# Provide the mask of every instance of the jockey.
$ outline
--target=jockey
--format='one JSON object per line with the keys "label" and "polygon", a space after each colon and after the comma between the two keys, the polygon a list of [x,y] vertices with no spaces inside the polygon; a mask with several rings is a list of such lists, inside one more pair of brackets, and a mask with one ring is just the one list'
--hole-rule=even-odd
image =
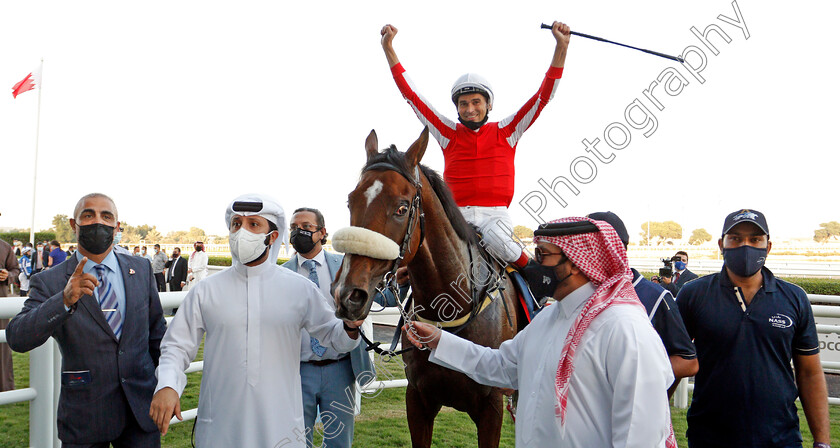
{"label": "jockey", "polygon": [[522,268],[528,263],[529,257],[512,237],[513,224],[507,210],[513,198],[515,169],[514,158],[517,143],[524,132],[530,127],[553,96],[562,74],[570,36],[570,26],[555,21],[551,27],[556,44],[551,64],[539,89],[516,113],[498,122],[488,122],[488,113],[492,110],[494,97],[491,85],[482,77],[473,73],[464,74],[456,80],[451,92],[451,97],[457,108],[459,123],[453,122],[434,109],[415,89],[398,59],[392,44],[398,28],[388,24],[381,29],[381,43],[395,81],[401,93],[414,110],[421,122],[426,125],[443,150],[445,163],[444,178],[467,221],[477,226],[493,255]]}

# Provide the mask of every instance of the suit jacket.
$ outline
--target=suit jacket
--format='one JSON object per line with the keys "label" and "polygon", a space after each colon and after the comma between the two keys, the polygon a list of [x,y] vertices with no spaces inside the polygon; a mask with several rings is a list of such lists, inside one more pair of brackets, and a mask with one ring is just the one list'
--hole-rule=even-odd
{"label": "suit jacket", "polygon": [[8,277],[5,281],[0,281],[0,297],[6,297],[10,291],[9,286],[18,276],[20,272],[18,261],[11,246],[6,242],[0,239],[0,269],[6,269],[8,273]]}
{"label": "suit jacket", "polygon": [[160,354],[160,343],[166,328],[155,280],[148,262],[141,258],[116,254],[125,287],[125,312],[121,336],[118,341],[105,319],[97,300],[89,295],[83,295],[74,310],[66,311],[63,301],[63,289],[79,263],[75,256],[53,268],[35,275],[31,279],[29,297],[20,313],[12,319],[7,329],[8,343],[14,351],[25,352],[44,344],[52,336],[58,342],[62,355],[61,391],[58,406],[57,424],[59,438],[66,443],[85,444],[114,440],[120,435],[131,412],[142,429],[150,433],[158,429],[149,416],[150,405],[156,383],[155,372]]}
{"label": "suit jacket", "polygon": [[175,260],[170,260],[165,263],[165,272],[168,277],[169,269],[173,262],[174,261],[176,263],[172,277],[167,280],[169,283],[176,282],[177,285],[180,285],[180,282],[186,282],[187,276],[187,260],[186,260],[181,257]]}
{"label": "suit jacket", "polygon": [[663,284],[662,286],[670,292],[671,292],[674,297],[676,297],[680,289],[688,282],[695,279],[700,277],[686,268],[680,275],[679,280],[668,285]]}
{"label": "suit jacket", "polygon": [[[370,373],[375,373],[374,367],[366,350],[366,345],[363,341],[357,347],[350,352],[351,362],[353,370],[354,376],[357,380],[366,383],[373,379]],[[328,269],[331,278],[335,279],[336,274],[343,260],[343,255],[334,254],[324,251]],[[298,255],[295,254],[285,263],[282,266],[295,272],[298,272]],[[369,372],[361,378],[362,372]]]}
{"label": "suit jacket", "polygon": [[47,268],[49,263],[49,245],[45,245],[43,249],[40,254],[39,254],[42,260],[43,266],[45,268]]}
{"label": "suit jacket", "polygon": [[686,283],[692,280],[699,278],[699,276],[686,268],[681,274],[679,280],[675,282],[677,288],[681,288]]}

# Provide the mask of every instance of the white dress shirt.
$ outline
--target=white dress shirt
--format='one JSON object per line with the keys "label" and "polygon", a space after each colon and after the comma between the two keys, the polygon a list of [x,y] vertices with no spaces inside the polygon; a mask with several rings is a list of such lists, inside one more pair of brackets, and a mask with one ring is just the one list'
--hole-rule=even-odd
{"label": "white dress shirt", "polygon": [[195,435],[197,447],[306,447],[299,370],[301,329],[305,328],[325,345],[347,352],[353,349],[359,342],[348,337],[343,327],[312,282],[294,272],[266,261],[255,268],[237,264],[199,282],[189,292],[167,330],[161,344],[160,364],[156,371],[158,382],[155,392],[169,386],[181,395],[188,381],[184,372],[194,358],[205,333],[204,363]]}
{"label": "white dress shirt", "polygon": [[[316,272],[318,276],[319,288],[326,304],[334,313],[335,305],[330,288],[332,280],[325,255],[324,249],[311,259],[317,263]],[[322,343],[320,345],[325,346],[326,349],[323,355],[319,357],[313,352],[309,333],[304,328],[301,332],[301,362],[317,360],[339,359],[347,353],[340,353]],[[302,265],[309,259],[302,257],[299,253],[297,257],[298,265],[297,272],[308,279],[310,270]]]}
{"label": "white dress shirt", "polygon": [[[321,250],[312,260],[316,262],[317,265],[316,270],[318,276],[319,288],[324,296],[331,299],[332,295],[330,288],[333,279],[330,274],[324,250]],[[305,277],[309,278],[309,269],[303,266],[303,263],[307,261],[307,259],[298,254],[297,257],[298,267],[297,272]],[[331,305],[334,309],[334,304]]]}
{"label": "white dress shirt", "polygon": [[444,331],[436,349],[431,352],[430,361],[464,372],[479,383],[520,390],[516,423],[516,446],[537,448],[552,447],[664,447],[670,432],[670,413],[667,391],[674,379],[668,358],[660,339],[640,306],[626,305],[612,305],[596,317],[584,333],[573,359],[574,370],[570,380],[564,430],[560,430],[559,419],[555,415],[555,377],[567,334],[586,301],[592,296],[596,288],[590,282],[542,311],[528,326],[513,339],[506,341],[496,350],[474,344]]}

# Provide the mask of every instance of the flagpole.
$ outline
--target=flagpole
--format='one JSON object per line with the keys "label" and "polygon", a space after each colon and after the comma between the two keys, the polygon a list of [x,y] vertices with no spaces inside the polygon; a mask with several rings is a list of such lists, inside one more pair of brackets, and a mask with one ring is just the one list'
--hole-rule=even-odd
{"label": "flagpole", "polygon": [[38,156],[40,119],[41,99],[43,72],[43,56],[41,59],[40,76],[38,88],[38,104],[37,109],[36,132],[34,164],[32,203],[32,208],[30,234],[30,242],[34,248],[36,246],[34,238],[35,230],[34,231],[35,221],[36,199]]}

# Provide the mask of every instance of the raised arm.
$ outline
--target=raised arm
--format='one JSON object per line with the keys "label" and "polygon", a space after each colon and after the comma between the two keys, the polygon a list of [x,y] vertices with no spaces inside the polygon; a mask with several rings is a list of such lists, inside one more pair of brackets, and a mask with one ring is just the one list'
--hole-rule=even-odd
{"label": "raised arm", "polygon": [[435,138],[444,151],[449,146],[455,134],[456,124],[437,111],[422,95],[418,93],[409,77],[405,75],[405,70],[400,63],[393,46],[393,40],[398,30],[393,25],[387,24],[381,30],[381,43],[394,80],[402,95],[412,108],[423,125],[429,127],[431,135]]}
{"label": "raised arm", "polygon": [[72,317],[78,302],[83,295],[93,296],[95,288],[99,285],[97,278],[90,274],[83,271],[87,258],[83,258],[79,263],[65,285],[64,289],[53,294],[44,281],[42,276],[35,276],[31,278],[29,297],[25,302],[22,311],[10,321],[7,330],[7,337],[8,343],[12,350],[19,352],[26,352],[38,347],[47,341],[59,327]]}
{"label": "raised arm", "polygon": [[542,110],[552,99],[562,76],[570,37],[570,29],[568,25],[555,21],[552,26],[552,33],[556,42],[551,64],[537,93],[530,98],[516,113],[503,119],[499,123],[500,130],[511,147],[515,147],[523,134],[539,116]]}
{"label": "raised arm", "polygon": [[399,29],[392,25],[388,24],[381,29],[381,44],[385,53],[390,68],[392,68],[400,63],[393,47],[393,40]]}
{"label": "raised arm", "polygon": [[564,67],[566,55],[571,35],[569,26],[563,23],[555,21],[552,26],[552,33],[556,41],[556,44],[551,63],[551,67],[555,67],[560,68]]}

